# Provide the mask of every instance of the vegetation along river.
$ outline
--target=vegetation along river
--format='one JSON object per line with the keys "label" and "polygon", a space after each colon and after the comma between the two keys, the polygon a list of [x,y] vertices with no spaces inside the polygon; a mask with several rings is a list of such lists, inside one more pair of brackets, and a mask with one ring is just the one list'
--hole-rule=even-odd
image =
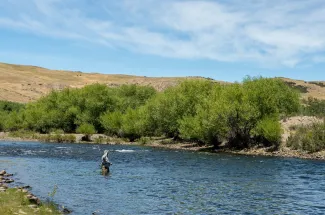
{"label": "vegetation along river", "polygon": [[[57,191],[52,200],[73,210],[73,214],[92,214],[95,210],[99,214],[323,214],[325,210],[325,162],[287,158],[243,156],[224,154],[210,154],[193,152],[165,150],[136,146],[80,144],[48,144],[32,142],[0,142],[0,168],[15,174],[16,184],[32,185],[32,192],[43,199],[47,199],[49,194],[57,184]],[[110,159],[113,164],[109,176],[100,175],[100,158],[105,149],[110,150]]]}

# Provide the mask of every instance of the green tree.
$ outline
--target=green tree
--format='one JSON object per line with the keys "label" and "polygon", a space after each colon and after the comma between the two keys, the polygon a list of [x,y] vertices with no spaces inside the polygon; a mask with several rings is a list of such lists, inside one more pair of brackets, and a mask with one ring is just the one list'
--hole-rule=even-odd
{"label": "green tree", "polygon": [[141,137],[142,133],[141,122],[141,117],[137,114],[140,113],[136,110],[129,108],[123,117],[122,129],[123,133],[123,137],[125,137],[129,139],[131,141],[133,141]]}
{"label": "green tree", "polygon": [[122,132],[123,116],[122,112],[118,111],[113,111],[115,112],[108,112],[104,114],[100,117],[101,123],[105,130],[107,134],[112,135],[123,136]]}
{"label": "green tree", "polygon": [[145,104],[147,101],[149,99],[156,95],[156,91],[153,87],[145,86],[140,86],[133,84],[131,85],[123,85],[117,88],[115,88],[117,100],[116,108],[115,109],[120,111],[124,113],[128,108],[135,109]]}
{"label": "green tree", "polygon": [[265,116],[277,114],[289,115],[290,114],[299,112],[300,108],[300,97],[298,93],[294,90],[288,86],[280,79],[274,78],[250,77],[246,77],[243,82],[244,89],[249,96],[249,100],[254,106],[258,107],[260,113],[262,118]]}
{"label": "green tree", "polygon": [[224,96],[222,96],[225,90],[224,86],[219,85],[214,88],[212,93],[205,99],[200,102],[197,107],[196,113],[195,115],[187,116],[180,120],[180,131],[181,137],[186,139],[193,140],[205,143],[212,144],[216,147],[224,140],[226,139],[229,131],[227,124],[229,105],[226,101]]}
{"label": "green tree", "polygon": [[23,126],[24,121],[23,114],[20,112],[12,111],[14,112],[10,112],[5,118],[4,125],[3,123],[4,130],[9,131],[14,131],[19,130],[24,128],[24,124]]}
{"label": "green tree", "polygon": [[167,89],[162,93],[159,94],[147,103],[144,111],[146,116],[144,116],[146,119],[152,121],[147,125],[151,124],[153,128],[157,129],[153,132],[156,134],[163,134],[169,137],[177,138],[179,135],[179,124],[181,119],[186,116],[191,116],[196,114],[196,106],[207,96],[208,96],[216,83],[210,81],[204,80],[190,80],[179,83],[181,84]]}
{"label": "green tree", "polygon": [[210,144],[217,145],[224,140],[227,141],[230,146],[238,148],[245,148],[249,147],[253,144],[258,144],[258,140],[267,143],[278,145],[281,132],[279,121],[279,116],[293,113],[299,111],[299,98],[298,94],[283,83],[277,79],[253,78],[246,78],[242,84],[238,83],[221,86],[213,90],[213,92],[200,102],[196,109],[196,114],[191,116],[184,117],[181,121],[180,130],[182,138],[199,140]]}
{"label": "green tree", "polygon": [[19,103],[7,101],[1,101],[0,99],[0,131],[9,130],[13,130],[18,129],[22,127],[21,123],[22,119],[21,120],[22,114],[21,116],[20,111],[24,109],[25,105]]}

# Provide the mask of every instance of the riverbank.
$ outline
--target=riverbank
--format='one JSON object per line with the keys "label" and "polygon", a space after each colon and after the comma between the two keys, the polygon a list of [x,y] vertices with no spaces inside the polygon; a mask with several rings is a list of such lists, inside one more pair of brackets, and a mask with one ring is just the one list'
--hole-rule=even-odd
{"label": "riverbank", "polygon": [[[322,151],[314,153],[310,153],[302,151],[297,150],[293,150],[283,145],[280,149],[275,150],[271,147],[255,147],[247,149],[240,149],[242,150],[234,149],[230,149],[226,147],[221,147],[217,149],[207,145],[203,145],[201,146],[196,143],[174,143],[160,144],[156,142],[146,144],[146,146],[168,149],[177,150],[184,150],[200,152],[213,153],[225,153],[242,155],[255,156],[281,157],[295,158],[306,159],[321,160],[325,160],[325,151]],[[127,145],[132,145],[129,143],[124,143]],[[135,144],[142,145],[137,143]]]}
{"label": "riverbank", "polygon": [[[296,158],[304,159],[325,160],[325,151],[322,151],[314,153],[309,153],[304,151],[294,150],[286,147],[284,140],[279,149],[275,150],[271,147],[255,147],[247,149],[237,150],[239,149],[230,149],[225,147],[221,147],[218,149],[213,148],[211,145],[201,145],[197,143],[190,142],[186,142],[174,141],[173,139],[161,138],[151,138],[141,139],[137,142],[129,142],[124,139],[120,138],[111,137],[101,134],[96,134],[92,136],[91,141],[82,141],[82,134],[68,134],[71,135],[75,135],[76,139],[76,143],[98,144],[111,145],[128,145],[145,146],[164,149],[177,150],[182,150],[198,152],[215,153],[225,153],[242,155],[253,156],[264,156]],[[44,141],[44,138],[40,139],[29,137],[13,137],[8,134],[10,133],[0,132],[0,141],[24,141],[29,142],[31,141],[35,142]],[[288,137],[288,130],[286,130],[283,136]],[[34,135],[35,138],[38,135]]]}
{"label": "riverbank", "polygon": [[7,185],[14,182],[12,178],[13,175],[7,173],[3,169],[0,173],[0,214],[6,215],[9,214],[33,215],[36,214],[53,215],[57,215],[64,214],[64,212],[60,212],[54,204],[50,202],[46,203],[42,203],[40,199],[32,194],[29,190],[31,188],[28,186],[11,188]]}

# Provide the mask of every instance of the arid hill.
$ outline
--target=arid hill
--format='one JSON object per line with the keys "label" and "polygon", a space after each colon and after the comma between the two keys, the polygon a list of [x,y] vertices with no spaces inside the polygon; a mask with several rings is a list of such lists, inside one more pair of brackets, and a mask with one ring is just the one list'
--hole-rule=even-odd
{"label": "arid hill", "polygon": [[313,97],[318,99],[322,99],[325,100],[325,81],[309,81],[309,82],[301,80],[295,80],[287,78],[280,78],[284,81],[289,85],[293,87],[298,90],[302,93],[303,98]]}
{"label": "arid hill", "polygon": [[[82,87],[88,84],[99,83],[107,84],[109,86],[115,86],[127,84],[150,85],[160,91],[165,89],[178,83],[179,81],[187,79],[200,79],[203,77],[159,77],[155,78],[151,77],[110,74],[88,73],[73,71],[51,70],[34,66],[17,65],[0,63],[0,100],[5,100],[25,103],[27,102],[34,101],[52,90],[60,90],[67,87],[78,88]],[[299,80],[294,80],[286,78],[282,78],[287,84],[299,90],[305,99],[310,96],[321,99],[325,99],[325,81],[306,82]]]}
{"label": "arid hill", "polygon": [[128,84],[149,85],[161,91],[170,86],[176,85],[179,81],[187,79],[199,79],[203,77],[175,77],[171,78],[167,77],[159,77],[155,78],[140,76],[136,76],[112,74],[85,73],[74,71],[51,70],[34,66],[17,65],[0,63],[0,100],[5,100],[25,103],[28,102],[33,101],[48,93],[52,90],[60,90],[66,88],[66,87],[79,88],[89,84],[98,83],[106,84],[109,86],[116,86],[124,84]]}

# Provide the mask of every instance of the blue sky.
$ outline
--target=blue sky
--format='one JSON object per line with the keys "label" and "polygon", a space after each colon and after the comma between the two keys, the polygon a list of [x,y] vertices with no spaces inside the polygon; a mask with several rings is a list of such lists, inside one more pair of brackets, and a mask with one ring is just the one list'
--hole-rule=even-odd
{"label": "blue sky", "polygon": [[228,81],[240,81],[245,75],[271,77],[278,76],[309,80],[325,80],[325,0],[245,0],[135,0],[19,0],[0,0],[0,62],[35,65],[53,69],[59,69],[116,74],[127,74],[149,76],[201,76]]}

